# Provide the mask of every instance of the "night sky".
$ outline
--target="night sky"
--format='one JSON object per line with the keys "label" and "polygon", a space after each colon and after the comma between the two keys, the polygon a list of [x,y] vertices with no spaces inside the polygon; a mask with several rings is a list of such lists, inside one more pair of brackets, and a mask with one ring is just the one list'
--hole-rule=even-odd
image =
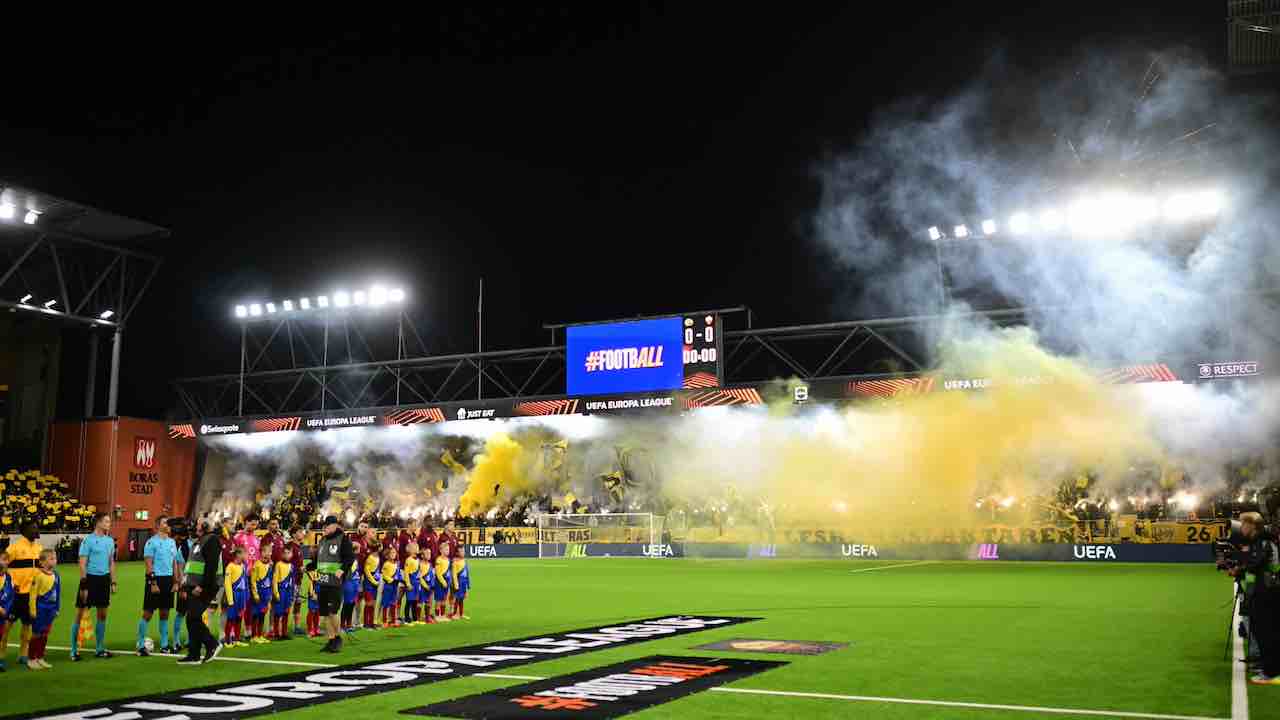
{"label": "night sky", "polygon": [[[912,19],[910,5],[882,15],[851,4],[839,11],[805,9],[804,4],[719,12],[605,7],[593,10],[453,11],[415,23],[270,24],[248,18],[176,25],[163,33],[107,27],[8,36],[3,47],[11,90],[0,120],[3,176],[33,188],[171,228],[171,240],[150,249],[166,258],[162,272],[126,331],[120,410],[125,415],[161,417],[174,406],[171,378],[236,371],[238,339],[230,308],[237,302],[310,295],[379,278],[402,281],[434,352],[474,350],[477,283],[485,277],[486,349],[545,344],[544,322],[597,319],[747,304],[762,325],[854,318],[840,300],[860,278],[834,272],[809,230],[820,191],[815,168],[856,140],[874,109],[899,99],[953,92],[997,51],[1020,63],[1048,62],[1085,43],[1193,48],[1221,67],[1225,44],[1221,2],[1043,3],[1044,9],[1002,13],[1002,3],[965,3]],[[63,385],[82,386],[81,333],[68,332]],[[76,416],[80,400],[60,401],[59,416]]]}

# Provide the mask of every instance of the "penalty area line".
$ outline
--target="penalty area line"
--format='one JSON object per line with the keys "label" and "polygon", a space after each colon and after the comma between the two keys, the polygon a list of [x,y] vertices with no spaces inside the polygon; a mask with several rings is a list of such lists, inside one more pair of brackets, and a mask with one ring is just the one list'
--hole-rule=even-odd
{"label": "penalty area line", "polygon": [[[331,664],[295,661],[271,660],[266,659],[233,657],[221,653],[213,660],[218,661],[240,662],[260,664],[320,668],[332,668],[339,666]],[[170,653],[151,652],[150,657],[180,658],[182,655]],[[137,655],[137,651],[115,650],[110,650],[113,654],[128,655]],[[50,646],[46,648],[50,650],[67,651],[71,649],[66,646]]]}
{"label": "penalty area line", "polygon": [[859,573],[883,570],[898,568],[911,567],[937,563],[940,561],[934,560],[926,560],[899,564],[879,566],[874,567],[851,570],[850,573]]}

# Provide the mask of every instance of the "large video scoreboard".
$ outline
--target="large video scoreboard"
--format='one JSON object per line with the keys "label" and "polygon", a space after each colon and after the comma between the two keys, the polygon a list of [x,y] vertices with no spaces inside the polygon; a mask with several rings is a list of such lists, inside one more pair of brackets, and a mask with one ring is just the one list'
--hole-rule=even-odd
{"label": "large video scoreboard", "polygon": [[722,382],[722,330],[720,317],[714,313],[619,322],[571,326],[566,330],[567,394],[576,396],[719,387]]}

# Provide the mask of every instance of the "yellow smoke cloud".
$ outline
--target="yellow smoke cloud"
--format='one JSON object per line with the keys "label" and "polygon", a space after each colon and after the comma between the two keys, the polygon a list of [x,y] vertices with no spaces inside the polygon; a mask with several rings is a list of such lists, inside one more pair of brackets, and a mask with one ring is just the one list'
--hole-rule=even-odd
{"label": "yellow smoke cloud", "polygon": [[524,448],[507,433],[496,433],[486,440],[484,452],[475,457],[467,488],[460,499],[460,512],[464,515],[487,512],[501,500],[525,493],[532,489],[527,470],[528,463],[524,456]]}
{"label": "yellow smoke cloud", "polygon": [[730,488],[758,497],[792,519],[839,520],[862,527],[924,527],[968,519],[975,492],[985,487],[1017,497],[1048,489],[1046,478],[1087,469],[1106,477],[1123,472],[1134,459],[1161,455],[1138,409],[1114,388],[1101,385],[1082,364],[1044,352],[1031,332],[1022,328],[949,343],[943,357],[941,377],[991,378],[996,382],[986,390],[947,390],[818,413],[817,417],[778,418],[775,413],[727,413],[725,417],[689,416],[689,440],[665,462],[667,498],[677,503],[725,496]]}

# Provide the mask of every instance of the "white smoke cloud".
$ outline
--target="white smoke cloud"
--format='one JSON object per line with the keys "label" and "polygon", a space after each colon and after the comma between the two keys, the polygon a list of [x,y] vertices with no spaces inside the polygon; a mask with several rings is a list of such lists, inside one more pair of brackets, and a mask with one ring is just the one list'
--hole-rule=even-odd
{"label": "white smoke cloud", "polygon": [[[1013,238],[1007,233],[943,243],[941,254],[952,295],[979,305],[998,294],[1002,305],[1040,308],[1029,321],[1045,346],[1097,368],[1162,361],[1185,369],[1199,362],[1259,361],[1265,373],[1280,371],[1280,328],[1275,321],[1280,284],[1280,204],[1274,201],[1280,176],[1280,150],[1275,97],[1241,93],[1200,58],[1176,51],[1141,53],[1087,47],[1056,64],[1035,68],[1017,67],[998,53],[961,92],[946,98],[905,100],[876,113],[867,133],[847,151],[828,158],[817,168],[823,191],[813,234],[860,290],[842,301],[852,317],[895,316],[964,309],[964,300],[942,300],[936,251],[925,229],[996,218],[1003,228],[1013,211],[1068,207],[1081,193],[1116,191],[1155,197],[1204,188],[1218,189],[1227,201],[1215,223],[1152,222],[1125,233],[1106,228]],[[1222,462],[1274,448],[1280,424],[1276,384],[1253,383],[1188,386],[1140,393],[1137,398],[1168,448],[1194,466],[1196,482],[1220,475]],[[927,344],[935,354],[947,339],[936,335]]]}

